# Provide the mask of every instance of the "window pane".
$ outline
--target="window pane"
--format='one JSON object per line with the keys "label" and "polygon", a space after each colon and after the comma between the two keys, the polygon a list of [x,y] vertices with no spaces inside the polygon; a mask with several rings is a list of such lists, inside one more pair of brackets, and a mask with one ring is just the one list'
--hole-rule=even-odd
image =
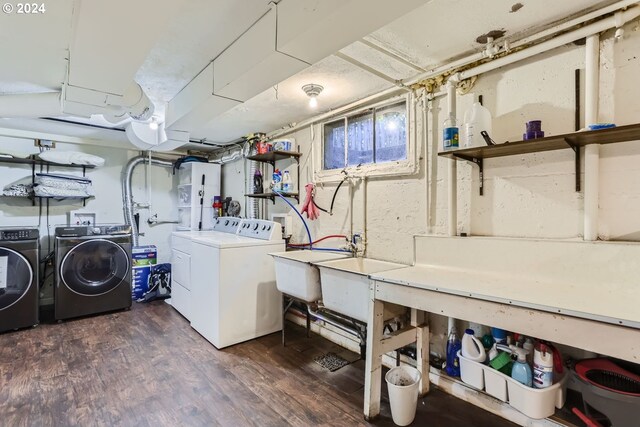
{"label": "window pane", "polygon": [[348,125],[347,132],[348,149],[347,158],[347,162],[349,166],[353,166],[361,164],[373,163],[374,159],[373,154],[373,116],[371,112],[347,118]]}
{"label": "window pane", "polygon": [[335,122],[326,124],[324,126],[324,169],[341,169],[345,167],[345,131],[344,120],[340,120]]}
{"label": "window pane", "polygon": [[406,104],[404,102],[376,110],[376,133],[375,137],[376,155],[375,162],[385,162],[406,159],[407,142],[406,139]]}

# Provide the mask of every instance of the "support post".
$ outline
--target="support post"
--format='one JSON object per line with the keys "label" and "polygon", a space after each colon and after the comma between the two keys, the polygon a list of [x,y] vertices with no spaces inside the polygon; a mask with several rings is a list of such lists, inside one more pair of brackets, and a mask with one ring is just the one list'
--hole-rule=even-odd
{"label": "support post", "polygon": [[374,420],[380,413],[380,404],[382,372],[382,365],[381,360],[382,356],[381,347],[381,342],[384,324],[383,316],[384,310],[384,303],[375,299],[375,282],[370,280],[370,298],[367,328],[367,356],[365,365],[364,408],[364,416],[365,420],[370,421]]}

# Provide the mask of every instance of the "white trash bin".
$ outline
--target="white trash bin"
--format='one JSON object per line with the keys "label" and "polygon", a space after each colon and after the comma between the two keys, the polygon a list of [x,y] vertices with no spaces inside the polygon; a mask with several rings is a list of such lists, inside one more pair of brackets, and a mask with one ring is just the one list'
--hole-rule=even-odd
{"label": "white trash bin", "polygon": [[404,365],[390,369],[385,376],[387,384],[390,404],[393,421],[396,425],[402,426],[406,426],[412,423],[415,417],[417,406],[419,384],[421,377],[420,371],[413,367]]}

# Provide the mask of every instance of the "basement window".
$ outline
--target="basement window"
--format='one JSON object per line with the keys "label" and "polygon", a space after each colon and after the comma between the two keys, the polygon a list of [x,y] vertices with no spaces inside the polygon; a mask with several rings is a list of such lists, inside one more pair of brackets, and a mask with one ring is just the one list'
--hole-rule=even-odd
{"label": "basement window", "polygon": [[338,170],[365,165],[407,160],[407,148],[408,144],[407,131],[407,105],[406,99],[399,102],[366,109],[330,122],[323,123],[323,170]]}

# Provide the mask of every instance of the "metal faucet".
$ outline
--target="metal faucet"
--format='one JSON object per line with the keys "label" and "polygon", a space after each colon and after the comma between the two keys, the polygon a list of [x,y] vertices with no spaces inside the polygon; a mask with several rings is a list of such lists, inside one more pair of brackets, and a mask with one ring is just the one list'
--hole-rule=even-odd
{"label": "metal faucet", "polygon": [[362,235],[359,233],[353,233],[352,238],[350,243],[350,247],[354,257],[358,257],[364,255],[359,251],[358,242],[358,241],[362,242]]}

